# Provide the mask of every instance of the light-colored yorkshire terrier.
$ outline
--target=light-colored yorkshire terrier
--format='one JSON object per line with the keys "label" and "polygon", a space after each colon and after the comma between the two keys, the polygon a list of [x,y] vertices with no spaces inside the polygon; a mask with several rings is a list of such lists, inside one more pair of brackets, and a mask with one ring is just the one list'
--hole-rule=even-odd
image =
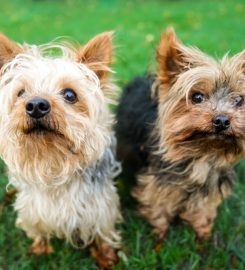
{"label": "light-colored yorkshire terrier", "polygon": [[120,237],[114,226],[121,218],[119,207],[119,199],[112,179],[120,172],[120,166],[114,156],[115,139],[111,130],[113,119],[107,105],[108,101],[105,94],[117,87],[109,80],[110,65],[112,59],[112,32],[98,35],[82,47],[76,48],[68,44],[64,45],[50,44],[39,46],[24,45],[20,47],[2,34],[0,38],[0,63],[1,67],[0,96],[0,107],[1,123],[0,136],[0,148],[1,156],[8,166],[10,183],[18,190],[15,208],[18,213],[17,226],[24,230],[28,236],[34,240],[29,252],[40,254],[52,252],[52,248],[49,244],[49,239],[54,236],[66,239],[75,246],[84,245],[91,245],[92,254],[96,259],[99,266],[104,269],[110,268],[117,260],[116,250],[120,243]]}
{"label": "light-colored yorkshire terrier", "polygon": [[[230,58],[226,55],[221,60],[217,61],[197,49],[185,46],[178,39],[172,29],[168,29],[162,37],[157,50],[157,60],[159,68],[156,76],[137,78],[126,86],[118,109],[118,123],[116,128],[119,144],[118,153],[125,166],[135,164],[140,168],[137,178],[138,182],[133,194],[140,204],[140,212],[152,225],[156,234],[162,239],[164,237],[170,223],[176,215],[191,225],[200,239],[209,237],[217,213],[217,209],[225,197],[230,194],[232,185],[235,178],[232,167],[237,162],[244,156],[245,151],[245,50]],[[133,163],[133,158],[137,161]]]}

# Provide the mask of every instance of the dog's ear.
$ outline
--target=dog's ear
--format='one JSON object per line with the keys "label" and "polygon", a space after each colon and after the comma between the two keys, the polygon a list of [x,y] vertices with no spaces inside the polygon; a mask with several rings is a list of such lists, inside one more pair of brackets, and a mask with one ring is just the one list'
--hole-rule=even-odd
{"label": "dog's ear", "polygon": [[12,59],[18,54],[22,52],[22,48],[15,43],[7,37],[4,34],[0,33],[0,70],[4,64]]}
{"label": "dog's ear", "polygon": [[235,55],[231,58],[230,66],[237,69],[237,73],[238,73],[242,72],[245,76],[245,49]]}
{"label": "dog's ear", "polygon": [[109,65],[111,64],[112,60],[113,45],[112,41],[113,37],[113,32],[105,32],[96,36],[91,40],[83,47],[79,50],[78,55],[78,61],[84,63],[89,66],[89,68],[93,70],[96,74],[100,80],[102,80],[106,78],[110,70]]}
{"label": "dog's ear", "polygon": [[184,47],[178,39],[175,33],[173,28],[168,28],[161,38],[160,43],[157,49],[157,56],[156,58],[159,66],[158,75],[158,79],[162,82],[168,84],[174,82],[177,76],[188,67],[189,62],[185,58],[183,47]]}

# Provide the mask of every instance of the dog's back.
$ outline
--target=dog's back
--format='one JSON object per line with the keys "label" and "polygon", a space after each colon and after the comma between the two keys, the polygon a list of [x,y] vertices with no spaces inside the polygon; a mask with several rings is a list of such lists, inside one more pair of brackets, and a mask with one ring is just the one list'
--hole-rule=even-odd
{"label": "dog's back", "polygon": [[123,165],[127,172],[135,172],[141,168],[147,166],[148,162],[149,146],[150,148],[149,136],[154,126],[157,113],[157,102],[151,98],[151,87],[154,80],[153,76],[149,75],[142,77],[137,77],[130,82],[124,89],[122,95],[117,111],[117,118],[116,133],[118,141],[118,158],[123,161]]}

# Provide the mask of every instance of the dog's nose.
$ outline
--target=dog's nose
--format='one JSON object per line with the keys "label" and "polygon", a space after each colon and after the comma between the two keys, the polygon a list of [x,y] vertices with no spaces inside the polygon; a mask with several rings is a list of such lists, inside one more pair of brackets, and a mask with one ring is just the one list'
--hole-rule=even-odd
{"label": "dog's nose", "polygon": [[37,119],[43,117],[49,113],[51,109],[50,104],[46,99],[39,98],[35,98],[30,100],[26,103],[26,113],[33,118]]}
{"label": "dog's nose", "polygon": [[230,120],[228,116],[224,115],[218,115],[214,117],[212,121],[213,125],[213,128],[214,126],[216,132],[218,132],[226,130],[228,127],[229,129],[230,124]]}

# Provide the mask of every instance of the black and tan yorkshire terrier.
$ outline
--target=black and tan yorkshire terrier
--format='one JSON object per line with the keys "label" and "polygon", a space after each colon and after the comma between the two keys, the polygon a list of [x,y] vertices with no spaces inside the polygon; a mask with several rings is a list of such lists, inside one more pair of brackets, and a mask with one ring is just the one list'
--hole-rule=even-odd
{"label": "black and tan yorkshire terrier", "polygon": [[16,44],[3,35],[0,36],[0,61],[1,69],[0,90],[1,114],[0,145],[0,153],[8,168],[10,183],[16,187],[17,195],[15,206],[18,215],[16,224],[34,241],[29,251],[36,254],[50,253],[53,249],[49,243],[50,238],[54,236],[64,238],[76,247],[85,246],[90,246],[92,255],[96,258],[98,265],[103,269],[110,269],[117,261],[116,251],[120,244],[120,236],[115,227],[116,223],[121,219],[119,207],[119,199],[112,179],[120,172],[120,165],[115,158],[115,138],[112,131],[113,118],[108,107],[109,100],[108,93],[118,88],[111,82],[109,74],[112,57],[112,32],[106,32],[95,37],[84,46],[73,46],[67,43],[60,44],[54,43],[38,46]]}
{"label": "black and tan yorkshire terrier", "polygon": [[118,154],[124,165],[138,171],[137,184],[133,191],[133,195],[140,204],[139,212],[151,223],[159,239],[163,239],[170,223],[177,216],[192,226],[197,235],[198,239],[207,239],[211,232],[217,212],[217,208],[230,193],[235,177],[232,166],[244,156],[245,142],[245,106],[244,102],[245,90],[245,50],[231,58],[225,55],[221,60],[217,61],[195,48],[187,47],[179,41],[173,29],[169,28],[163,35],[157,50],[158,71],[156,76],[140,77],[135,79],[125,87],[117,113],[117,122],[116,131],[118,139]]}

